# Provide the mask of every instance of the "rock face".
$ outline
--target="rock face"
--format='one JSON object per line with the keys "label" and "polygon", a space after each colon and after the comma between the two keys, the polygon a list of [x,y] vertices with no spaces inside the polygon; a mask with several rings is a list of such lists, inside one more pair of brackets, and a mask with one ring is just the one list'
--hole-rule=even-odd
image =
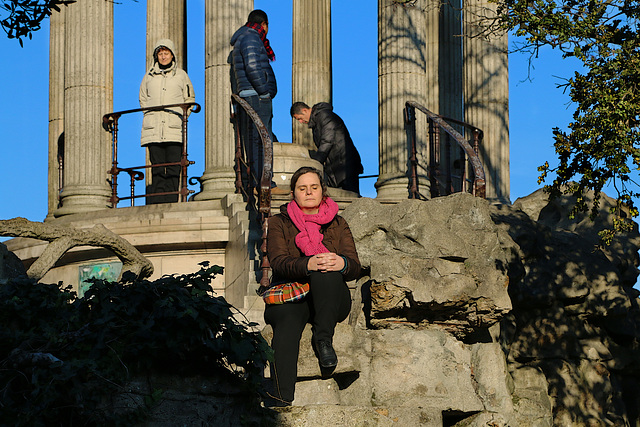
{"label": "rock face", "polygon": [[[323,379],[310,345],[311,333],[308,328],[302,339],[295,407],[278,413],[279,425],[324,425],[322,414],[334,425],[511,426],[570,426],[639,425],[640,389],[640,312],[635,288],[640,240],[637,228],[606,248],[598,247],[598,230],[608,224],[606,200],[603,204],[604,216],[596,224],[584,217],[573,223],[566,219],[570,199],[549,204],[541,192],[510,206],[496,205],[462,194],[424,202],[410,201],[387,207],[369,199],[360,199],[345,210],[366,273],[357,284],[351,321],[338,326],[334,343],[340,361],[333,377]],[[359,415],[362,421],[345,423]]]}
{"label": "rock face", "polygon": [[[637,228],[616,240],[609,247],[600,247],[597,231],[612,224],[609,209],[615,202],[607,197],[602,201],[601,212],[595,223],[583,216],[571,221],[567,217],[572,200],[567,198],[548,203],[544,194],[540,191],[516,201],[513,207],[499,206],[493,210],[494,221],[509,238],[503,239],[510,255],[509,268],[511,283],[509,291],[515,309],[503,320],[501,339],[512,375],[516,379],[522,370],[542,372],[546,379],[553,407],[554,426],[640,425],[640,311],[638,303],[639,292],[633,287],[636,282],[640,239]],[[515,246],[507,247],[511,239]]]}
{"label": "rock face", "polygon": [[[601,205],[605,215],[594,224],[584,217],[572,222],[566,220],[570,199],[549,203],[540,191],[510,206],[494,205],[463,193],[428,201],[408,201],[395,205],[383,205],[371,199],[359,199],[343,211],[355,238],[365,273],[354,286],[352,314],[337,327],[333,342],[340,362],[331,377],[323,377],[311,345],[311,327],[306,328],[301,341],[298,376],[294,406],[270,411],[261,425],[296,426],[490,426],[495,427],[640,426],[640,311],[636,284],[640,238],[637,227],[607,247],[598,247],[597,231],[608,223],[606,198]],[[194,391],[172,397],[165,407],[158,407],[149,426],[174,425],[173,421],[216,419],[215,411],[223,411],[214,425],[235,425],[239,412],[229,407],[231,400],[213,400]],[[199,398],[208,410],[179,403]],[[269,326],[262,332],[268,340],[272,339]],[[178,410],[183,418],[170,418]]]}
{"label": "rock face", "polygon": [[434,199],[428,202],[409,200],[393,206],[384,206],[371,199],[360,199],[346,209],[343,216],[347,219],[354,235],[363,267],[369,272],[366,288],[371,298],[370,323],[373,328],[393,327],[400,324],[418,327],[438,325],[459,338],[484,330],[499,321],[512,307],[508,294],[507,258],[498,238],[498,229],[492,221],[487,201],[465,194],[459,194],[445,198]]}

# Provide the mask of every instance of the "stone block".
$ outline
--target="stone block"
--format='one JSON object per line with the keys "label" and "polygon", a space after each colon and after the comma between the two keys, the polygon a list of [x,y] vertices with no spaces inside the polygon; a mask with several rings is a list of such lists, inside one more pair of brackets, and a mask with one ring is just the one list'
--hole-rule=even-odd
{"label": "stone block", "polygon": [[371,324],[377,328],[396,327],[403,322],[423,326],[435,324],[461,338],[478,330],[490,327],[512,309],[508,292],[507,259],[498,230],[492,219],[488,202],[467,194],[458,194],[426,201],[408,200],[395,205],[384,205],[371,199],[359,199],[346,208],[343,215],[351,227],[363,267],[369,269],[371,310]]}
{"label": "stone block", "polygon": [[484,406],[476,393],[471,366],[471,352],[468,347],[446,332],[431,330],[411,330],[399,329],[374,331],[371,335],[372,344],[371,353],[370,376],[373,404],[383,406],[427,407],[464,412],[483,411]]}
{"label": "stone block", "polygon": [[278,408],[276,419],[277,425],[283,427],[300,427],[305,426],[309,427],[322,426],[349,427],[392,427],[403,426],[442,427],[442,417],[440,411],[429,408],[383,407],[359,407],[353,406],[349,407],[332,405],[308,405],[310,406],[298,407]]}

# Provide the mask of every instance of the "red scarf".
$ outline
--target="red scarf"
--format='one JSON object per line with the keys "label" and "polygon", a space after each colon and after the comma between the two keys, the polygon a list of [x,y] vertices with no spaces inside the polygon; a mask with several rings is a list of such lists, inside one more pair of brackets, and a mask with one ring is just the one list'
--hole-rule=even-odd
{"label": "red scarf", "polygon": [[268,58],[272,61],[275,61],[275,54],[270,45],[269,41],[266,37],[266,34],[260,24],[248,22],[244,25],[257,31],[258,31],[260,38],[262,41],[266,50]]}
{"label": "red scarf", "polygon": [[295,240],[296,246],[307,256],[312,256],[317,254],[331,252],[322,244],[323,236],[320,232],[321,225],[327,224],[333,220],[338,212],[339,208],[337,203],[327,196],[319,206],[319,212],[316,214],[304,214],[296,202],[292,201],[287,204],[287,213],[296,227],[300,232],[296,235]]}

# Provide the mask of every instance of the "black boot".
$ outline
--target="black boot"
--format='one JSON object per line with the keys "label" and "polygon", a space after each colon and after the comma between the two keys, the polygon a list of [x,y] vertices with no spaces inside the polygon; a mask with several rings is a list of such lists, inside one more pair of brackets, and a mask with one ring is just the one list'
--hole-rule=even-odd
{"label": "black boot", "polygon": [[316,348],[318,355],[319,363],[322,368],[336,368],[338,360],[337,356],[332,346],[331,342],[322,340],[316,343]]}

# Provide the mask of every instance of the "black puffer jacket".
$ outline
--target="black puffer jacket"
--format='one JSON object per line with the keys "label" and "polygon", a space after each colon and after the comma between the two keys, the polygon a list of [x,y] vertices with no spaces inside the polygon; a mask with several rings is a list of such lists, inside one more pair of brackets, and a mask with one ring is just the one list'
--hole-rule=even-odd
{"label": "black puffer jacket", "polygon": [[277,87],[275,76],[269,61],[266,50],[258,32],[254,29],[244,26],[235,32],[231,39],[231,43],[233,50],[230,55],[229,60],[232,66],[231,75],[232,91],[236,94],[244,90],[255,90],[258,95],[270,94],[271,98],[276,97]]}
{"label": "black puffer jacket", "polygon": [[317,147],[317,152],[312,154],[313,158],[324,164],[324,170],[328,186],[335,187],[345,179],[348,174],[356,176],[363,172],[360,156],[342,119],[332,111],[331,105],[325,102],[313,105],[308,125],[312,130],[314,143]]}

